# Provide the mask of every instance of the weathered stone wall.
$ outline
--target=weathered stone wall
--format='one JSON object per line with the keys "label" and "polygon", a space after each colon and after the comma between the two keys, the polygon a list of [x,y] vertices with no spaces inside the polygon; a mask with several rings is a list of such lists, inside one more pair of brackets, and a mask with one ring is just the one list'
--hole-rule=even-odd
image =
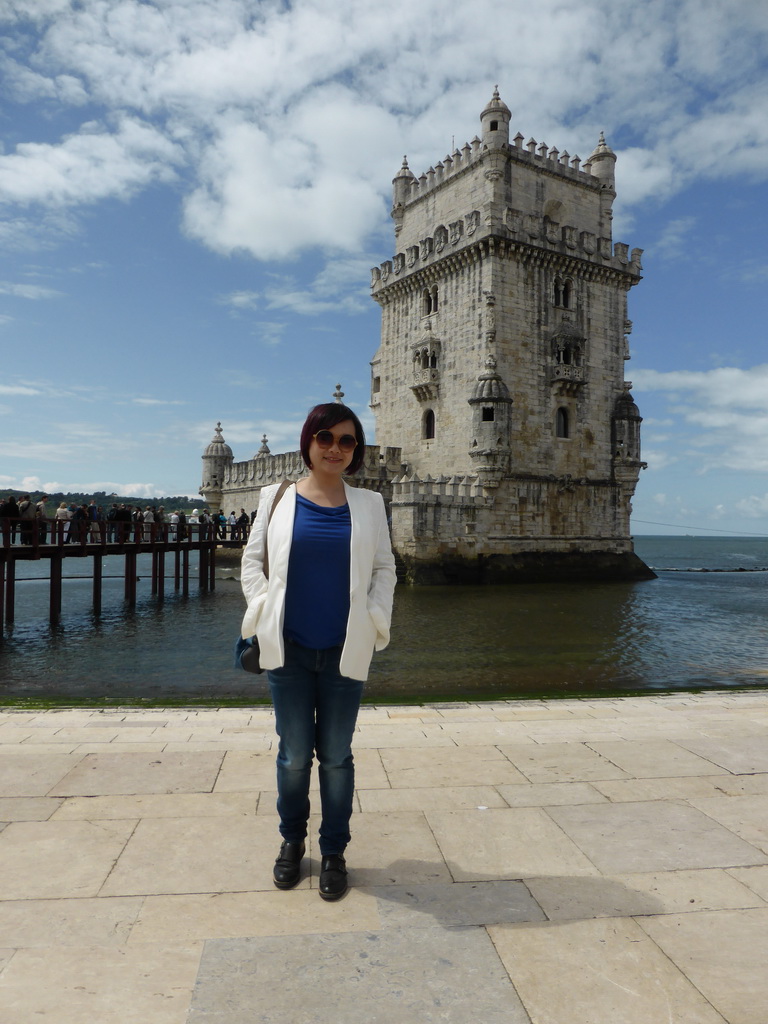
{"label": "weathered stone wall", "polygon": [[[222,509],[226,512],[243,508],[249,513],[257,508],[262,487],[285,480],[296,481],[307,474],[300,450],[283,454],[260,456],[244,462],[231,463],[224,473]],[[391,497],[391,480],[402,472],[400,449],[371,445],[367,447],[363,468],[353,477],[348,479],[349,483],[381,492],[388,504]]]}

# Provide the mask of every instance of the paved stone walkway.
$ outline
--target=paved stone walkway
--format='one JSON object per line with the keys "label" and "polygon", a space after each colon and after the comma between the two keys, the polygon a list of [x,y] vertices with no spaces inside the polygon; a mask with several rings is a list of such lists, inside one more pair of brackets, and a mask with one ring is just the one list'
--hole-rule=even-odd
{"label": "paved stone walkway", "polygon": [[270,871],[278,846],[274,805],[274,741],[270,709],[0,712],[0,844],[0,1024],[393,1024],[767,1024],[768,1006],[768,690],[758,692],[363,709],[356,744],[359,788],[348,860],[353,889],[339,904],[325,903],[317,895],[318,854],[313,834],[302,883],[290,893],[274,890]]}

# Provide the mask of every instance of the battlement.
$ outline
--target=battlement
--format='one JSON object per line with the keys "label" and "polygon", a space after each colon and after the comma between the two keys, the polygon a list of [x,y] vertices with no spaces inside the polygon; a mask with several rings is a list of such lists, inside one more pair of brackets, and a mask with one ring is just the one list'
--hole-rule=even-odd
{"label": "battlement", "polygon": [[[402,190],[402,200],[406,206],[418,201],[451,179],[471,168],[477,167],[492,151],[476,135],[471,141],[458,148],[417,177],[411,172],[405,156],[395,184],[401,180],[408,185]],[[591,188],[598,189],[601,185],[601,178],[592,173],[593,164],[591,158],[583,163],[578,155],[571,156],[566,149],[561,151],[555,146],[550,147],[544,142],[538,143],[532,136],[524,144],[524,136],[518,132],[511,143],[505,143],[493,152],[501,152],[513,159],[563,177]]]}
{"label": "battlement", "polygon": [[[478,210],[470,211],[447,226],[439,225],[433,229],[434,233],[419,240],[419,245],[407,246],[405,252],[398,252],[392,258],[371,269],[371,287],[374,297],[385,287],[456,252],[458,259],[474,260],[476,256],[467,255],[473,243],[480,243],[491,234],[498,234],[516,243],[546,251],[558,252],[576,259],[588,260],[641,279],[643,249],[634,247],[631,251],[626,243],[614,242],[608,237],[598,237],[594,232],[580,231],[574,225],[563,225],[547,216],[540,217],[507,207],[502,222],[495,231],[480,230],[480,214]],[[482,248],[478,255],[485,255]]]}
{"label": "battlement", "polygon": [[[521,132],[510,138],[510,110],[499,97],[498,87],[480,116],[482,133],[444,157],[417,178],[410,169],[406,156],[393,182],[393,215],[397,252],[372,271],[371,287],[375,295],[398,280],[406,279],[450,256],[473,262],[492,252],[502,253],[498,239],[515,243],[503,250],[509,254],[526,249],[525,260],[536,254],[551,263],[550,253],[555,252],[640,279],[642,249],[631,250],[623,243],[613,243],[611,225],[615,186],[616,156],[601,133],[596,146],[587,160],[530,137],[527,142]],[[576,274],[579,268],[571,263],[560,268]],[[431,276],[422,274],[427,285]]]}
{"label": "battlement", "polygon": [[[481,115],[482,133],[417,177],[408,166],[407,156],[393,181],[393,218],[398,249],[392,258],[371,269],[371,286],[375,298],[396,283],[418,274],[425,286],[434,278],[419,272],[448,259],[472,263],[490,254],[526,252],[521,258],[538,258],[552,263],[551,253],[574,258],[561,263],[560,269],[578,274],[576,259],[601,267],[640,279],[642,250],[612,241],[612,205],[615,198],[615,156],[601,131],[597,145],[587,160],[530,137],[527,142],[520,131],[511,139],[509,129],[510,110],[499,97],[498,88]],[[542,176],[550,179],[542,188]]]}
{"label": "battlement", "polygon": [[438,476],[434,479],[429,473],[422,478],[415,471],[393,478],[392,483],[392,503],[400,505],[440,500],[440,504],[475,505],[484,505],[486,501],[479,477],[475,475]]}

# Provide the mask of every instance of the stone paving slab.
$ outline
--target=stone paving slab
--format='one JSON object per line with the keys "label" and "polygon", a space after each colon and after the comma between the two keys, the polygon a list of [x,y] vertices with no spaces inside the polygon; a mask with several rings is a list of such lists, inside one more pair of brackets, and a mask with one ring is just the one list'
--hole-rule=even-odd
{"label": "stone paving slab", "polygon": [[545,914],[527,885],[520,881],[469,882],[450,885],[440,884],[422,884],[403,886],[385,886],[364,890],[376,896],[382,926],[394,928],[432,927],[453,928],[545,920]]}
{"label": "stone paving slab", "polygon": [[[230,816],[225,822],[216,817],[174,818],[146,818],[138,823],[100,892],[106,896],[124,895],[233,892],[272,888],[271,867],[276,851],[274,823],[263,817]],[[118,823],[100,822],[104,826]]]}
{"label": "stone paving slab", "polygon": [[692,917],[673,915],[652,919],[642,919],[639,924],[679,969],[731,1024],[765,1024],[768,1014],[768,908],[752,910],[705,912]]}
{"label": "stone paving slab", "polygon": [[12,822],[0,835],[0,900],[27,900],[34,899],[97,896],[136,826],[137,821],[114,821]]}
{"label": "stone paving slab", "polygon": [[66,753],[57,753],[37,752],[32,748],[11,747],[3,750],[0,759],[0,794],[3,798],[14,797],[43,797],[49,794],[53,786],[69,773],[81,760],[80,756]]}
{"label": "stone paving slab", "polygon": [[760,850],[744,841],[697,809],[677,802],[650,801],[646,802],[559,807],[549,809],[550,816],[602,872],[609,873],[649,870],[670,870],[768,863],[768,857]]}
{"label": "stone paving slab", "polygon": [[573,1021],[605,1024],[722,1024],[726,1020],[632,919],[598,919],[578,922],[492,926],[487,930],[534,1024],[562,1024]]}
{"label": "stone paving slab", "polygon": [[55,949],[24,949],[16,951],[0,977],[0,1008],[9,1024],[38,1024],[46,1019],[63,1024],[187,1024],[189,1005],[199,969],[202,944],[164,948],[155,946],[135,947],[63,947]]}
{"label": "stone paving slab", "polygon": [[552,820],[544,810],[537,808],[519,808],[500,810],[495,808],[482,811],[429,811],[427,818],[455,881],[476,881],[497,878],[523,878],[543,872],[556,874],[593,875],[598,873],[597,869],[581,850]]}
{"label": "stone paving slab", "polygon": [[481,1021],[487,1024],[530,1024],[529,1018],[487,934],[481,929],[431,929],[425,933],[415,929],[357,934],[308,935],[298,944],[294,938],[279,937],[215,940],[206,943],[192,1006],[192,1020],[206,1024],[295,1024],[300,1019],[303,1024],[428,1024]]}
{"label": "stone paving slab", "polygon": [[129,752],[87,754],[49,793],[54,796],[91,796],[111,794],[197,792],[212,790],[223,758],[215,752],[150,755],[143,752]]}
{"label": "stone paving slab", "polygon": [[631,917],[678,913],[694,913],[704,910],[760,908],[766,902],[747,884],[741,882],[733,874],[721,869],[702,869],[601,876],[597,878],[547,876],[526,879],[526,886],[551,921],[583,920],[595,917]]}
{"label": "stone paving slab", "polygon": [[148,896],[144,902],[129,939],[130,943],[163,944],[236,937],[330,934],[376,930],[382,925],[379,903],[369,890],[354,888],[344,900],[322,905],[322,912],[318,911],[318,894],[305,884],[287,892],[281,892],[272,887],[268,891],[254,892],[194,894],[172,896]]}
{"label": "stone paving slab", "polygon": [[272,709],[80,709],[0,713],[0,1024],[28,1024],[49,1018],[59,1024],[214,1024],[360,1021],[519,1024],[766,1024],[768,937],[768,694],[764,691],[583,700],[464,703],[362,709],[356,745],[357,784],[348,863],[352,888],[344,901],[326,904],[318,898],[317,815],[313,815],[301,882],[289,893],[274,889],[270,870],[278,848]]}

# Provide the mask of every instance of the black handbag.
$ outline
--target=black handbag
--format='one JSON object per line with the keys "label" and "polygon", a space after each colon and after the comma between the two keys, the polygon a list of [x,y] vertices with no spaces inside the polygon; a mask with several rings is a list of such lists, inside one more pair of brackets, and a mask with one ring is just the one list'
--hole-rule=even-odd
{"label": "black handbag", "polygon": [[[239,635],[236,640],[234,654],[235,667],[244,671],[254,674],[261,674],[264,670],[260,664],[260,651],[258,639],[255,635],[247,639]],[[269,512],[265,528],[264,543],[263,569],[265,577],[269,579],[268,532],[269,524],[276,507],[285,492],[291,485],[291,481],[283,481],[276,494]]]}

